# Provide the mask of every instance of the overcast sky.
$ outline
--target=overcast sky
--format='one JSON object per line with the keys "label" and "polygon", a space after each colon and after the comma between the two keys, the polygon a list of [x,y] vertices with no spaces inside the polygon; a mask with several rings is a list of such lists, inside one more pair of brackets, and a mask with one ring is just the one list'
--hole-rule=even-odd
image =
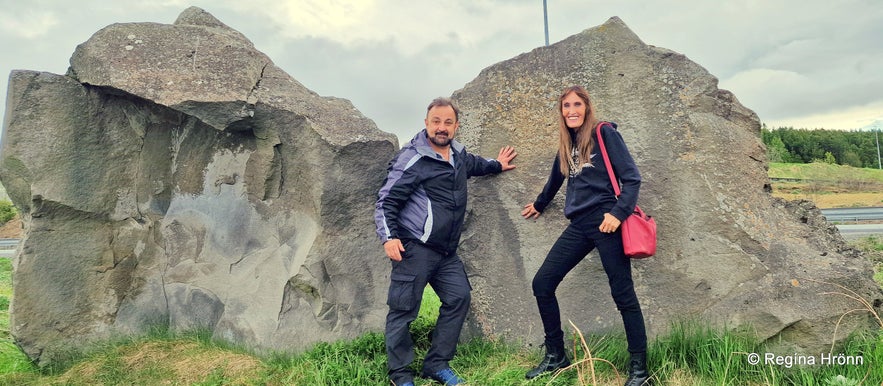
{"label": "overcast sky", "polygon": [[[6,95],[8,73],[13,69],[27,69],[64,74],[75,47],[101,28],[116,22],[142,22],[173,23],[179,13],[192,4],[203,8],[228,25],[244,34],[279,67],[320,95],[347,98],[383,130],[408,139],[421,128],[426,105],[435,96],[448,96],[476,77],[483,68],[544,45],[543,0],[449,0],[445,1],[353,0],[224,0],[207,1],[151,0],[0,0],[0,72],[4,76],[0,89]],[[731,90],[746,107],[753,109],[768,126],[842,129],[883,128],[883,4],[880,0],[665,0],[661,1],[603,0],[547,0],[550,44],[619,16],[645,43],[681,52],[720,79],[720,88]]]}

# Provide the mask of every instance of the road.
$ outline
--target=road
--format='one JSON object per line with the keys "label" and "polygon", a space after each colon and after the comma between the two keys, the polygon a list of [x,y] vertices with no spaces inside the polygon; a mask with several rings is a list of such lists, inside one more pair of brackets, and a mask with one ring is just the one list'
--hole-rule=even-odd
{"label": "road", "polygon": [[[834,223],[838,228],[842,236],[848,240],[856,239],[876,234],[883,234],[883,207],[866,207],[862,208],[848,208],[822,209],[822,214],[826,217],[828,221]],[[881,223],[871,223],[853,224],[860,221],[873,221]]]}
{"label": "road", "polygon": [[0,258],[4,257],[9,258],[13,257],[17,249],[19,239],[0,239]]}
{"label": "road", "polygon": [[841,225],[836,225],[844,239],[848,240],[852,240],[873,235],[883,235],[883,224],[839,224]]}

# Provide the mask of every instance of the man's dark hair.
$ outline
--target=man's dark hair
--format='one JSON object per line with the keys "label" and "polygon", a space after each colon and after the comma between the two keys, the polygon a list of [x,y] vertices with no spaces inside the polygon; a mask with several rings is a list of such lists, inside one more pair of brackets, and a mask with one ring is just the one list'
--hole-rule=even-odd
{"label": "man's dark hair", "polygon": [[440,97],[433,99],[427,108],[427,118],[429,112],[433,107],[437,107],[450,106],[454,110],[455,116],[455,120],[459,122],[459,109],[450,98]]}

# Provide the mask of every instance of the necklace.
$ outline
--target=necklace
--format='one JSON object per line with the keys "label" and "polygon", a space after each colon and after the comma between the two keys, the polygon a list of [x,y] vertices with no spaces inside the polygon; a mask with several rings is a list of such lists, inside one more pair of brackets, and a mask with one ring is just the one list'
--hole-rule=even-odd
{"label": "necklace", "polygon": [[570,178],[574,178],[579,174],[579,170],[577,166],[580,160],[579,154],[580,156],[579,150],[575,147],[573,147],[571,153],[571,158],[569,164],[569,172]]}

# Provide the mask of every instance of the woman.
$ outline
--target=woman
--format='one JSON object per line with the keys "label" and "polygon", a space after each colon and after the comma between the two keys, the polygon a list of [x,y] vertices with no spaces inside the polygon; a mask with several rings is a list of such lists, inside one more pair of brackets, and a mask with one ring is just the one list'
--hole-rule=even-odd
{"label": "woman", "polygon": [[595,145],[598,120],[587,91],[578,85],[565,89],[559,100],[559,146],[549,179],[536,201],[525,206],[521,215],[527,219],[537,218],[552,200],[566,177],[568,178],[564,214],[571,222],[552,247],[533,280],[533,291],[544,327],[546,354],[538,366],[527,373],[526,378],[531,379],[543,373],[566,367],[570,364],[565,351],[559,308],[555,292],[565,275],[596,247],[608,278],[613,299],[622,316],[631,357],[627,386],[649,384],[649,376],[646,366],[646,352],[647,342],[644,321],[632,280],[630,260],[625,256],[619,226],[635,207],[641,182],[640,174],[625,144],[614,123],[604,123],[600,129],[612,166],[622,185],[620,198],[615,196],[600,150]]}

